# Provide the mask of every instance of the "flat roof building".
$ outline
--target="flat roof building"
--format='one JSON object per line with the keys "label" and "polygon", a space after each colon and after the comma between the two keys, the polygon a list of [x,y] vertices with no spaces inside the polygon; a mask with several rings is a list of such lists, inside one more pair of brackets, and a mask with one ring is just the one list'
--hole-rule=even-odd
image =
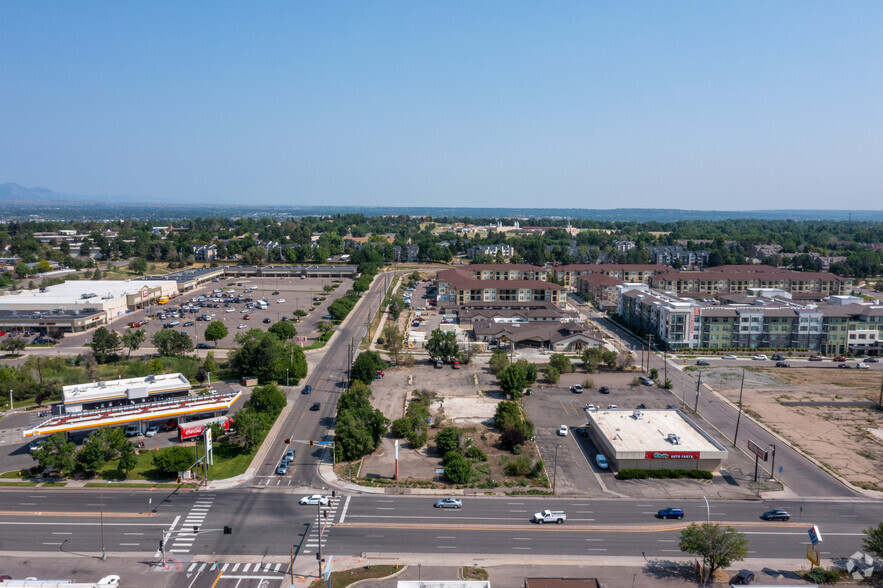
{"label": "flat roof building", "polygon": [[111,380],[64,386],[62,389],[64,412],[68,413],[161,400],[188,393],[191,388],[189,380],[180,373],[149,375],[145,377]]}
{"label": "flat roof building", "polygon": [[589,419],[590,431],[598,448],[618,470],[630,468],[643,469],[696,469],[714,472],[718,470],[729,452],[684,415],[681,411],[672,409],[652,410],[614,410],[586,411]]}

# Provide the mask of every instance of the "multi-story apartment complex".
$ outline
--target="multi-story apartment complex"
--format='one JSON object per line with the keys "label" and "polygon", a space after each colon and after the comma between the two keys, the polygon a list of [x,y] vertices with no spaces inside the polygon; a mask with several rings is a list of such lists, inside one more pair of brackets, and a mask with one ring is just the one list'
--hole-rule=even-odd
{"label": "multi-story apartment complex", "polygon": [[475,279],[480,280],[547,280],[551,270],[528,264],[472,264],[458,269],[457,271],[466,272]]}
{"label": "multi-story apartment complex", "polygon": [[650,276],[649,283],[652,288],[680,294],[695,294],[744,293],[753,288],[767,288],[780,289],[791,294],[814,294],[820,297],[851,294],[853,282],[851,278],[845,278],[824,272],[802,272],[783,270],[766,266],[722,266],[710,268],[702,272],[676,272],[658,273]]}
{"label": "multi-story apartment complex", "polygon": [[[547,301],[563,307],[567,299],[563,286],[540,279],[519,277],[523,275],[531,276],[541,269],[534,266],[517,266],[511,263],[512,271],[505,271],[511,264],[480,267],[475,265],[440,271],[437,278],[438,284],[437,302],[440,307],[465,304],[476,301],[493,302],[538,302]],[[541,270],[541,276],[545,278],[545,272]]]}
{"label": "multi-story apartment complex", "polygon": [[626,284],[619,287],[621,291],[618,313],[628,323],[654,335],[655,339],[671,348],[732,349],[740,348],[759,349],[805,349],[828,355],[855,353],[880,354],[883,337],[883,306],[864,303],[859,298],[835,297],[825,302],[797,302],[786,291],[751,291],[760,296],[739,296],[730,298],[736,303],[720,305],[687,298],[680,298],[673,294]]}
{"label": "multi-story apartment complex", "polygon": [[509,258],[514,254],[514,250],[510,245],[502,243],[503,244],[481,245],[476,245],[468,248],[468,258],[474,258],[478,256],[488,256],[495,257],[499,252],[504,258]]}
{"label": "multi-story apartment complex", "polygon": [[578,276],[576,280],[576,290],[585,301],[596,305],[600,308],[614,308],[618,305],[617,286],[624,284],[623,280],[604,274],[587,274]]}
{"label": "multi-story apartment complex", "polygon": [[694,251],[685,249],[679,246],[652,246],[647,248],[650,254],[651,261],[655,264],[672,266],[676,259],[683,266],[703,266],[707,265],[711,252],[704,250]]}
{"label": "multi-story apartment complex", "polygon": [[663,265],[641,264],[572,264],[554,268],[555,279],[566,287],[572,289],[577,289],[577,278],[584,275],[601,274],[613,277],[626,282],[634,282],[649,283],[650,277],[656,274],[670,272],[671,268]]}

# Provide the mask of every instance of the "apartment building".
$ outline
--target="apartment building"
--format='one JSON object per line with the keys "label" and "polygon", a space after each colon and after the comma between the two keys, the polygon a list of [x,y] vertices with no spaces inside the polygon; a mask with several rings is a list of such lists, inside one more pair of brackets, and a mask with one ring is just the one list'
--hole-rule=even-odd
{"label": "apartment building", "polygon": [[610,276],[626,282],[637,282],[648,283],[651,276],[661,273],[671,272],[671,268],[663,265],[647,264],[571,264],[554,268],[555,279],[569,289],[577,289],[576,281],[579,276],[599,274]]}
{"label": "apartment building", "polygon": [[491,245],[476,245],[468,248],[468,257],[473,258],[481,256],[486,256],[495,257],[498,253],[507,258],[511,257],[514,253],[514,249],[509,244],[495,244]]}
{"label": "apartment building", "polygon": [[651,261],[655,264],[671,266],[675,261],[679,262],[682,266],[706,266],[710,256],[710,252],[705,250],[694,251],[685,249],[679,246],[652,246],[647,248],[650,254]]}
{"label": "apartment building", "polygon": [[[465,266],[461,268],[438,271],[438,292],[437,299],[439,307],[449,307],[455,305],[464,305],[470,302],[480,301],[487,302],[540,302],[547,301],[563,307],[567,299],[564,288],[554,283],[536,279],[519,279],[511,276],[519,275],[522,270],[514,269],[512,274],[500,271],[485,269],[472,270],[477,266]],[[505,278],[494,278],[490,276],[505,275]],[[507,266],[495,265],[493,267],[498,269]],[[477,278],[476,275],[489,276],[483,278]]]}
{"label": "apartment building", "polygon": [[707,269],[701,272],[676,272],[658,273],[650,276],[649,283],[652,288],[682,294],[702,294],[715,295],[721,293],[744,293],[754,288],[767,288],[780,289],[793,294],[815,294],[821,297],[833,295],[847,295],[852,292],[853,280],[825,272],[802,272],[783,270],[766,266],[722,266]]}
{"label": "apartment building", "polygon": [[551,270],[528,264],[472,264],[458,269],[469,273],[473,279],[482,280],[547,280]]}
{"label": "apartment building", "polygon": [[679,298],[660,291],[650,290],[643,284],[635,285],[629,284],[617,286],[620,292],[617,312],[624,321],[646,333],[652,334],[655,340],[666,345],[672,349],[695,347],[698,330],[698,321],[701,305],[693,300]]}
{"label": "apartment building", "polygon": [[576,290],[585,301],[595,305],[600,308],[615,308],[618,304],[617,287],[623,284],[623,280],[604,274],[585,274],[577,277],[576,282]]}

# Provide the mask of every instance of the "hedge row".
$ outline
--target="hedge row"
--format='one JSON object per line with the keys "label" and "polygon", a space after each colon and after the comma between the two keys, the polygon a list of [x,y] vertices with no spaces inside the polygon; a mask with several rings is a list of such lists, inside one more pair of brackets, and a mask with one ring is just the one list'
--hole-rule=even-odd
{"label": "hedge row", "polygon": [[711,472],[693,469],[656,469],[652,470],[640,469],[623,469],[618,472],[618,478],[623,480],[656,478],[657,479],[674,479],[679,478],[702,479],[710,480],[714,477]]}

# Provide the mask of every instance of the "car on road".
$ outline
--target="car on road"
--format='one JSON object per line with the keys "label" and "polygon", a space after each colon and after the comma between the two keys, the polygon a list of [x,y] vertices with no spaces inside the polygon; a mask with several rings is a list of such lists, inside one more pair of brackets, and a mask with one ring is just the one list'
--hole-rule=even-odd
{"label": "car on road", "polygon": [[848,364],[844,363],[841,363],[838,367],[842,369],[851,369],[852,366]]}
{"label": "car on road", "polygon": [[310,409],[312,411],[319,411],[321,407],[321,403],[319,402],[314,402]]}
{"label": "car on road", "polygon": [[659,510],[657,514],[658,518],[665,519],[673,518],[682,519],[684,518],[684,512],[682,508],[671,507]]}
{"label": "car on road", "polygon": [[236,328],[241,329],[245,329],[249,327],[245,324],[241,324]]}
{"label": "car on road", "polygon": [[610,388],[607,386],[601,386],[598,391],[599,393],[604,394],[609,394],[610,392]]}
{"label": "car on road", "polygon": [[738,358],[737,356],[732,354],[730,354],[722,356],[722,359],[727,360],[737,360]]}
{"label": "car on road", "polygon": [[641,403],[636,406],[637,411],[638,410],[644,410],[647,408],[645,404],[643,403]]}
{"label": "car on road", "polygon": [[151,425],[145,432],[145,436],[148,437],[153,437],[157,435],[159,431],[159,426],[155,425]]}
{"label": "car on road", "polygon": [[846,362],[847,360],[847,358],[843,356],[838,356],[833,359],[834,362]]}
{"label": "car on road", "polygon": [[791,366],[787,363],[783,361],[777,361],[775,365],[775,367],[783,368],[787,368]]}
{"label": "car on road", "polygon": [[279,295],[279,291],[274,291],[273,290],[272,295],[277,296],[275,295]]}
{"label": "car on road", "polygon": [[288,467],[289,463],[288,460],[283,460],[279,465],[276,470],[276,474],[279,475],[286,475],[288,471]]}
{"label": "car on road", "polygon": [[764,360],[762,361],[768,360],[768,357],[764,354],[760,354],[753,356],[753,360]]}
{"label": "car on road", "polygon": [[775,354],[770,357],[771,360],[776,361],[784,361],[786,357],[780,354]]}
{"label": "car on road", "polygon": [[302,394],[311,394],[312,390],[312,389],[311,385],[305,385],[303,389],[302,390]]}
{"label": "car on road", "polygon": [[878,357],[869,357],[864,361],[867,363],[879,363],[880,361]]}
{"label": "car on road", "polygon": [[583,393],[583,389],[582,385],[578,384],[571,386],[571,391],[574,393],[579,394]]}
{"label": "car on road", "polygon": [[764,512],[760,517],[764,520],[774,520],[788,521],[790,518],[790,513],[783,509],[774,509],[769,511]]}
{"label": "car on road", "polygon": [[870,369],[870,366],[867,364],[863,362],[861,362],[856,365],[857,370],[858,369]]}
{"label": "car on road", "polygon": [[653,380],[645,376],[640,376],[639,380],[643,385],[648,386],[652,386],[653,384]]}
{"label": "car on road", "polygon": [[299,504],[302,505],[328,505],[330,501],[329,497],[325,495],[320,495],[316,494],[314,495],[306,496],[300,499]]}
{"label": "car on road", "polygon": [[197,349],[209,349],[212,347],[207,343],[198,343],[196,346]]}
{"label": "car on road", "polygon": [[568,427],[565,425],[561,425],[556,433],[560,436],[567,436],[568,434]]}
{"label": "car on road", "polygon": [[811,356],[810,358],[809,356],[809,361],[816,362],[823,361],[823,358],[820,356]]}
{"label": "car on road", "polygon": [[608,469],[609,465],[606,457],[602,454],[597,454],[595,457],[596,465],[601,469]]}
{"label": "car on road", "polygon": [[710,364],[708,361],[699,359],[701,360],[699,360],[696,361],[696,365],[699,366],[709,366]]}
{"label": "car on road", "polygon": [[462,507],[462,500],[452,497],[440,499],[435,502],[434,505],[435,508],[451,508],[458,509]]}
{"label": "car on road", "polygon": [[289,462],[293,460],[295,456],[295,450],[293,449],[288,449],[284,458],[284,459],[289,461]]}

